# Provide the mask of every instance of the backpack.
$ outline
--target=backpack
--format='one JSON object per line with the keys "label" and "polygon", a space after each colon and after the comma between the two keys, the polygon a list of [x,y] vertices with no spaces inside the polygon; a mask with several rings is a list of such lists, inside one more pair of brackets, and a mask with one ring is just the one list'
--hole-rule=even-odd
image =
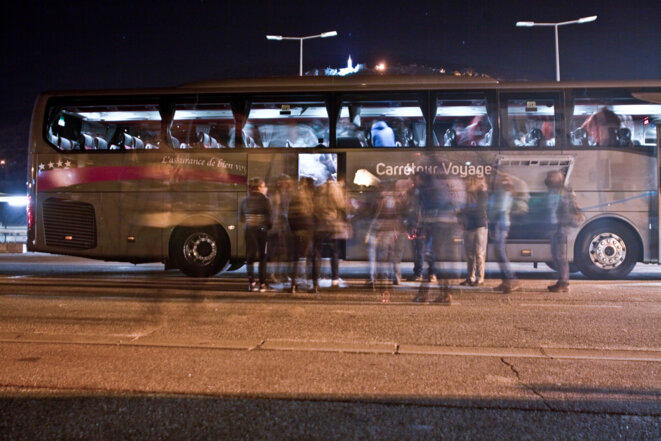
{"label": "backpack", "polygon": [[559,213],[563,216],[560,218],[562,222],[569,226],[573,227],[577,227],[583,223],[587,219],[584,213],[578,205],[576,201],[576,196],[574,192],[570,189],[566,189],[563,196],[564,208],[564,213]]}
{"label": "backpack", "polygon": [[516,192],[512,195],[513,197],[511,209],[511,214],[516,215],[520,215],[527,214],[529,210],[529,194],[526,192]]}

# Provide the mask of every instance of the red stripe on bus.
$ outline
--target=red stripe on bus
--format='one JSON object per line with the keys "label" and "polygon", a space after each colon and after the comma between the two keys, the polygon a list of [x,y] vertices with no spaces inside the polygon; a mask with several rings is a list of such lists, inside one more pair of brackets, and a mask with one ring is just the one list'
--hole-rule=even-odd
{"label": "red stripe on bus", "polygon": [[105,167],[91,167],[47,170],[39,172],[37,182],[39,190],[47,190],[62,187],[99,182],[134,180],[152,180],[169,181],[174,183],[184,181],[197,181],[242,184],[246,184],[247,180],[246,176],[236,175],[221,171],[213,171],[189,169],[179,169],[171,167],[153,166],[109,166]]}

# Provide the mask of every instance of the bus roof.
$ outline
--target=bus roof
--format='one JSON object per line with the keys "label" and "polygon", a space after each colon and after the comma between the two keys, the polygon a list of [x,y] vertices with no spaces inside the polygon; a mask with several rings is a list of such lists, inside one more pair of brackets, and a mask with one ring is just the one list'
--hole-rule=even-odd
{"label": "bus roof", "polygon": [[483,90],[487,89],[500,90],[558,90],[569,88],[661,88],[661,80],[578,81],[556,82],[501,81],[486,77],[475,77],[444,75],[354,75],[345,77],[327,76],[280,77],[212,80],[187,83],[171,88],[145,89],[114,89],[55,91],[45,92],[44,95],[101,95],[105,96],[139,94],[175,94],[185,92],[220,93],[317,92],[404,91],[429,90]]}

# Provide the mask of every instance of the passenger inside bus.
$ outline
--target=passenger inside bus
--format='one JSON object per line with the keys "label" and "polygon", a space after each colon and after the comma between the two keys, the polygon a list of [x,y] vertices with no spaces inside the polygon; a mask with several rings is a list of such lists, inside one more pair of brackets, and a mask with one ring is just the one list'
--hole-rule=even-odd
{"label": "passenger inside bus", "polygon": [[[610,109],[603,107],[585,120],[581,126],[586,132],[588,145],[595,146],[613,146],[618,145],[619,131],[621,122],[618,116]],[[623,133],[624,137],[626,140],[626,133]],[[630,132],[628,138],[631,139]]]}
{"label": "passenger inside bus", "polygon": [[457,131],[458,140],[457,141],[458,145],[463,146],[487,146],[491,145],[492,127],[487,115],[476,115],[465,129]]}
{"label": "passenger inside bus", "polygon": [[371,131],[371,138],[372,146],[377,147],[394,147],[399,146],[395,138],[395,134],[393,130],[385,121],[381,120],[377,120],[372,124]]}
{"label": "passenger inside bus", "polygon": [[[513,145],[523,147],[555,147],[554,125],[552,121],[545,121],[541,122],[530,119],[523,121],[518,121],[520,128],[513,127]],[[511,121],[514,123],[517,121]]]}

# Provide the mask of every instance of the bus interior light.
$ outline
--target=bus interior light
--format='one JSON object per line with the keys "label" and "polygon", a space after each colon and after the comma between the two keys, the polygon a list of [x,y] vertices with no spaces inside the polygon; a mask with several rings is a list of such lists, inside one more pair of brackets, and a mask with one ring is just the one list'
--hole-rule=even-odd
{"label": "bus interior light", "polygon": [[23,207],[27,206],[30,201],[29,196],[1,196],[0,198],[0,202],[5,202],[14,207]]}

